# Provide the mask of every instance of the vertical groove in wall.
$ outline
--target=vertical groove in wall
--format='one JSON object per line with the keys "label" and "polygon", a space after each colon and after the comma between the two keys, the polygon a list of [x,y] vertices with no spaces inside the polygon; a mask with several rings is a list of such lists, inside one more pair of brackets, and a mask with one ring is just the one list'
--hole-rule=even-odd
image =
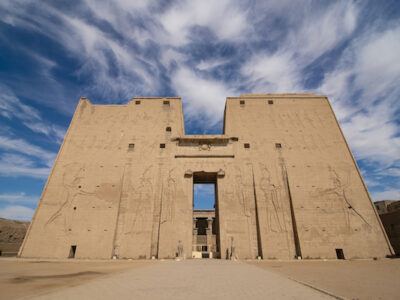
{"label": "vertical groove in wall", "polygon": [[[131,164],[125,164],[124,167],[122,179],[121,190],[119,202],[118,207],[118,214],[116,227],[114,236],[113,245],[113,250],[112,255],[120,256],[118,255],[120,255],[119,251],[120,251],[121,242],[120,238],[121,232],[123,229],[123,216],[125,216],[125,213],[121,214],[121,207],[122,207],[124,203],[123,204],[124,199],[126,202],[126,196],[124,192],[125,182],[125,178],[126,166]],[[115,250],[117,249],[118,251]]]}
{"label": "vertical groove in wall", "polygon": [[298,233],[296,220],[294,210],[292,198],[290,188],[288,176],[286,170],[285,172],[286,182],[288,193],[289,200],[291,213],[292,222],[294,239],[295,244],[296,256],[298,257],[302,257],[301,249],[300,244]]}
{"label": "vertical groove in wall", "polygon": [[283,157],[282,156],[281,149],[279,152],[279,160],[281,168],[283,180],[286,187],[289,203],[291,215],[293,235],[293,241],[294,239],[296,257],[302,257],[302,256],[299,237],[298,235],[297,224],[294,210],[292,197],[289,182],[288,175]]}
{"label": "vertical groove in wall", "polygon": [[153,216],[152,231],[150,243],[150,257],[157,257],[158,253],[157,251],[158,247],[159,225],[161,217],[161,211],[160,211],[162,195],[162,183],[163,185],[162,178],[162,163],[159,163],[159,168],[157,184],[160,188],[157,190],[157,194],[155,196],[154,194],[153,212]]}
{"label": "vertical groove in wall", "polygon": [[262,259],[263,257],[261,240],[261,236],[259,218],[258,207],[257,202],[256,189],[254,173],[253,166],[252,167],[253,185],[254,195],[255,205],[256,223],[257,238],[258,250],[258,257],[259,255]]}
{"label": "vertical groove in wall", "polygon": [[162,207],[163,189],[163,184],[164,182],[162,181],[161,189],[160,204],[159,216],[158,223],[158,227],[157,244],[157,248],[156,257],[159,258],[159,254],[160,236],[161,221],[162,213]]}
{"label": "vertical groove in wall", "polygon": [[125,174],[126,164],[124,166],[121,183],[121,188],[119,201],[118,206],[116,222],[114,233],[113,246],[112,251],[112,255],[113,257],[116,253],[115,254],[116,242],[117,238],[118,230],[120,230],[119,226],[120,220],[120,213],[121,203],[123,195],[124,182],[124,178]]}

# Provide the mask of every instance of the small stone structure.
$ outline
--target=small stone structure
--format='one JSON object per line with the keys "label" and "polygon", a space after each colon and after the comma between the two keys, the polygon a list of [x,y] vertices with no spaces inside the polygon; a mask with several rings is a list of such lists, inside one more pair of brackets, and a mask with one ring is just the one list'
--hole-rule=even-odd
{"label": "small stone structure", "polygon": [[383,200],[379,201],[373,202],[379,215],[384,214],[388,212],[393,211],[400,209],[400,201],[394,200]]}
{"label": "small stone structure", "polygon": [[383,225],[396,255],[400,256],[400,200],[381,200],[383,201],[378,201],[374,203],[376,207]]}
{"label": "small stone structure", "polygon": [[183,245],[183,256],[192,257],[188,250],[194,246],[193,205],[193,185],[198,183],[215,184],[216,257],[229,258],[233,236],[236,255],[239,259],[356,258],[384,257],[394,253],[392,249],[356,164],[326,96],[310,94],[253,94],[226,98],[222,135],[185,135],[181,98],[135,98],[126,105],[93,105],[86,97],[80,100],[41,197],[31,224],[19,253],[20,257],[73,258],[131,258],[135,259],[164,258],[175,258],[179,239]]}

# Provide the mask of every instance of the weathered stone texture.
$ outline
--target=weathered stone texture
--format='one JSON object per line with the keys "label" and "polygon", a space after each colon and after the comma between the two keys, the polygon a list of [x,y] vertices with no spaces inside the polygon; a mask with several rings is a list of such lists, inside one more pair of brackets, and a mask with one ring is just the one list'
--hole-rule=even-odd
{"label": "weathered stone texture", "polygon": [[136,98],[126,105],[93,105],[85,98],[81,99],[44,190],[28,233],[20,252],[21,257],[68,257],[71,245],[77,245],[76,258],[110,258],[115,255],[121,258],[175,258],[179,239],[183,244],[185,257],[191,257],[192,239],[193,235],[193,180],[197,176],[215,175],[217,188],[216,197],[216,214],[218,218],[218,243],[221,258],[228,256],[232,235],[235,239],[236,253],[239,258],[254,258],[261,255],[264,259],[288,259],[297,256],[313,258],[336,258],[336,249],[343,249],[346,258],[359,257],[381,257],[390,254],[392,250],[354,160],[326,97],[309,94],[284,94],[280,95],[244,95],[227,99],[224,122],[224,135],[185,136],[180,98]]}

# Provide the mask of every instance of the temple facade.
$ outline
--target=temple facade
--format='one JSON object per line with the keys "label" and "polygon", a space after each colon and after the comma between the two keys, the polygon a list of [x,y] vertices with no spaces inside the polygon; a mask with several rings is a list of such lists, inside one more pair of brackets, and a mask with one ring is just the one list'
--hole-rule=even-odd
{"label": "temple facade", "polygon": [[[234,240],[235,256],[240,259],[353,258],[383,257],[394,254],[358,168],[326,96],[310,94],[254,94],[227,98],[225,107],[223,135],[185,135],[181,98],[135,98],[126,105],[93,105],[86,97],[80,100],[45,187],[25,239],[18,254],[22,257],[61,258],[69,257],[105,259],[116,258],[146,259],[176,257],[179,240],[183,245],[183,254],[186,258],[199,257],[230,258]],[[193,185],[199,183],[215,184],[215,211],[193,211]]]}

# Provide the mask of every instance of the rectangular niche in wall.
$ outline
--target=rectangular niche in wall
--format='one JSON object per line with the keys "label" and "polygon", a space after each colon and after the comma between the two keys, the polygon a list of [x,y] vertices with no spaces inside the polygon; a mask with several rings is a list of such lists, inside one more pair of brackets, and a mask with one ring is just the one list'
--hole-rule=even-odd
{"label": "rectangular niche in wall", "polygon": [[77,246],[75,245],[71,245],[70,252],[68,258],[75,258],[76,250]]}
{"label": "rectangular niche in wall", "polygon": [[335,249],[336,251],[337,259],[341,259],[344,260],[345,258],[343,250],[344,249],[339,248]]}

